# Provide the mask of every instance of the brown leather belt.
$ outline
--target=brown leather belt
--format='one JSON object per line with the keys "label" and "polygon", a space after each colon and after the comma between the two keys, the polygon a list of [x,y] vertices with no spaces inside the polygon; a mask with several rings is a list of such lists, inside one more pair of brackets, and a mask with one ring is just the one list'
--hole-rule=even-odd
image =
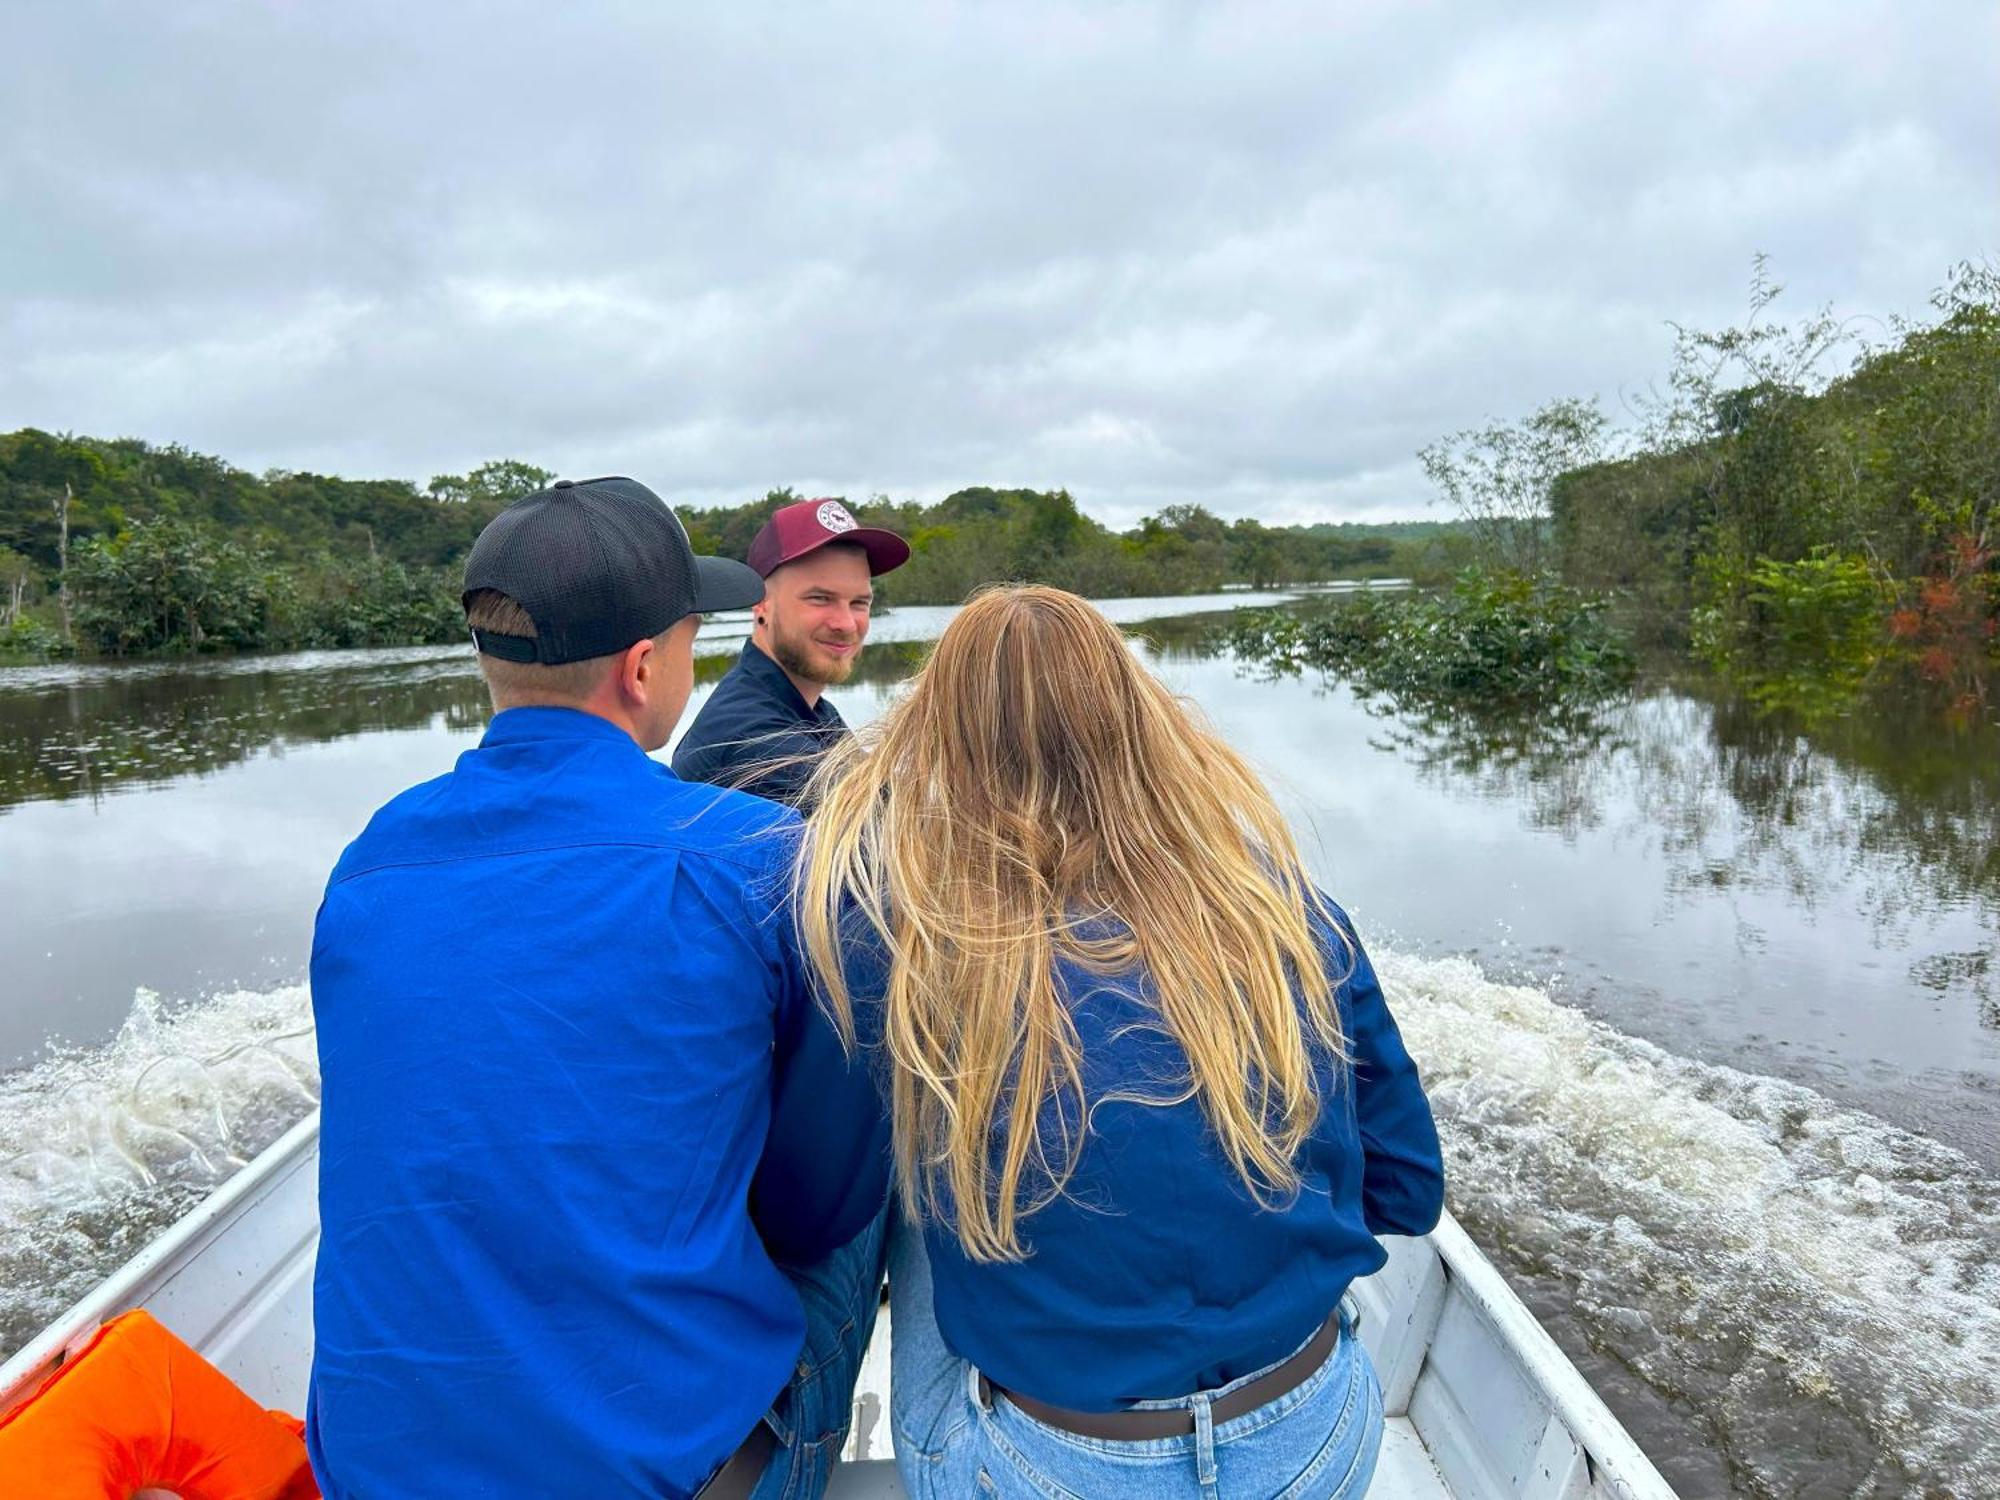
{"label": "brown leather belt", "polygon": [[775,1450],[776,1438],[770,1426],[761,1418],[735,1452],[696,1494],[698,1500],[748,1500]]}
{"label": "brown leather belt", "polygon": [[[1195,1415],[1190,1407],[1131,1409],[1099,1413],[1076,1411],[1057,1407],[994,1385],[982,1374],[979,1378],[981,1400],[989,1404],[997,1393],[1035,1420],[1075,1435],[1108,1441],[1138,1441],[1191,1435],[1195,1430]],[[1217,1426],[1249,1413],[1294,1390],[1322,1366],[1338,1344],[1341,1323],[1337,1313],[1329,1317],[1304,1347],[1273,1370],[1211,1402],[1211,1422]]]}

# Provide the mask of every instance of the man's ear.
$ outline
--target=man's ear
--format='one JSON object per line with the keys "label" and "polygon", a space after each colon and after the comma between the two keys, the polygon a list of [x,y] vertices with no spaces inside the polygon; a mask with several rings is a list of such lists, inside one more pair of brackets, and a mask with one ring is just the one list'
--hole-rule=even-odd
{"label": "man's ear", "polygon": [[616,675],[622,696],[636,701],[643,699],[653,665],[654,642],[650,639],[641,639],[621,654]]}

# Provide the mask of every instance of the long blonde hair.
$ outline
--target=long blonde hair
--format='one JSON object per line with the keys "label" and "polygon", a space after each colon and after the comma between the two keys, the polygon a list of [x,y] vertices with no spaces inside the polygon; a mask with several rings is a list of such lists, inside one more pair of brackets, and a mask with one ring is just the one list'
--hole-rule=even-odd
{"label": "long blonde hair", "polygon": [[1224,1155],[1259,1202],[1279,1201],[1298,1190],[1297,1155],[1319,1116],[1318,1061],[1345,1056],[1338,1011],[1310,911],[1325,915],[1285,822],[1250,767],[1137,661],[1115,628],[1082,598],[1049,587],[1013,586],[981,592],[954,618],[906,695],[820,764],[808,800],[817,800],[795,871],[799,933],[844,1036],[854,1035],[842,948],[856,939],[880,945],[889,962],[882,1031],[891,1063],[894,1146],[907,1212],[952,1223],[967,1255],[982,1260],[1021,1258],[1020,1222],[1064,1190],[1088,1124],[1079,1038],[1054,968],[1061,957],[1106,974],[1143,969],[1161,1024],[1185,1054],[1189,1070],[1153,1095],[1121,1089],[1111,1097],[1159,1105],[1198,1099]]}

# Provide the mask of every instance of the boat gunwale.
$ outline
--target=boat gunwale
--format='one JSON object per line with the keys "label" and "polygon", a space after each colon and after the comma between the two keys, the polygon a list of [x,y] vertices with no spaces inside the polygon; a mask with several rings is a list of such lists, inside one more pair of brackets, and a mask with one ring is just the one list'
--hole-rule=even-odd
{"label": "boat gunwale", "polygon": [[1442,1260],[1447,1276],[1521,1367],[1531,1383],[1549,1397],[1555,1418],[1565,1426],[1599,1481],[1623,1500],[1673,1499],[1675,1492],[1592,1385],[1448,1209],[1428,1237]]}

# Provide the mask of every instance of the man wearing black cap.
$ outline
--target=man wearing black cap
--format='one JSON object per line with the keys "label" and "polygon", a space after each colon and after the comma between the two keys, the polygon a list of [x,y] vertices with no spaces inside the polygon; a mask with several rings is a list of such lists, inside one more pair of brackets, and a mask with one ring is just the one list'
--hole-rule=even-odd
{"label": "man wearing black cap", "polygon": [[797,807],[821,750],[848,730],[822,690],[849,678],[868,632],[873,595],[872,579],[901,565],[911,555],[908,543],[891,531],[860,526],[838,499],[812,499],[781,507],[766,523],[750,546],[747,564],[765,579],[766,595],[753,609],[753,629],[738,661],[701,710],[674,753],[673,766],[681,777],[735,787]]}
{"label": "man wearing black cap", "polygon": [[[483,531],[467,561],[465,605],[497,716],[451,772],[391,800],[340,859],[314,932],[312,987],[323,1079],[315,1356],[306,1437],[327,1497],[818,1495],[838,1446],[852,1389],[826,1389],[825,1367],[851,1371],[873,1320],[886,1177],[884,1130],[872,1091],[810,999],[782,899],[797,816],[752,797],[681,781],[655,759],[687,703],[699,613],[756,604],[764,586],[746,566],[694,555],[672,510],[631,479],[559,484],[516,503]],[[817,1267],[805,1302],[777,1261]]]}

